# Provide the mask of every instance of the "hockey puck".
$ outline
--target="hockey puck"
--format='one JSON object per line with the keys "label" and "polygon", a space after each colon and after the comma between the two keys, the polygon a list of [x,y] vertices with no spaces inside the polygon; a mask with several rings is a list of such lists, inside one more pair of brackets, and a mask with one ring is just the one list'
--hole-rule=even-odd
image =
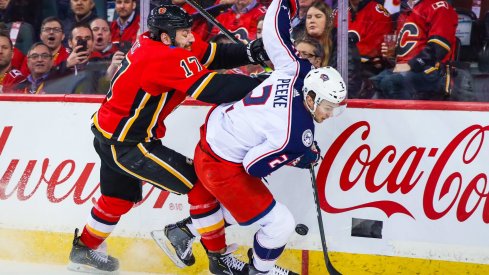
{"label": "hockey puck", "polygon": [[303,224],[297,224],[295,228],[295,230],[298,234],[303,236],[306,235],[307,235],[308,231],[309,230],[307,226]]}

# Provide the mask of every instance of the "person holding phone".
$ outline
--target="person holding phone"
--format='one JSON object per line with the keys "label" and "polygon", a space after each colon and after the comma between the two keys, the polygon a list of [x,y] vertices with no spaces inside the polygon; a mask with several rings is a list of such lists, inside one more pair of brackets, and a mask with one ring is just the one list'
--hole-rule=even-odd
{"label": "person holding phone", "polygon": [[65,66],[67,68],[75,70],[75,74],[79,70],[83,69],[88,62],[92,54],[93,48],[93,35],[92,31],[89,26],[85,24],[80,24],[82,25],[77,25],[72,29],[68,43],[72,51],[67,60]]}

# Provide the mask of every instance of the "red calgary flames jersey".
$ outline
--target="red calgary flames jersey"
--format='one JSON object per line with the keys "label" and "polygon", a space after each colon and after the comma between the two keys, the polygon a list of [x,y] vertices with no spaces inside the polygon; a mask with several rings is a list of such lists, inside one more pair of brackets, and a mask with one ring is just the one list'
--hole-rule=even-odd
{"label": "red calgary flames jersey", "polygon": [[[357,47],[362,58],[370,59],[371,58],[381,56],[380,50],[385,34],[389,34],[393,32],[393,24],[389,12],[385,9],[383,5],[379,4],[375,1],[371,1],[356,13],[354,22],[352,21],[351,8],[349,11],[349,33],[354,33],[358,39]],[[335,10],[333,15],[334,17],[334,25],[337,27],[338,10]]]}
{"label": "red calgary flames jersey", "polygon": [[428,43],[435,43],[446,49],[449,53],[440,61],[444,62],[450,60],[456,41],[455,33],[458,22],[458,17],[452,6],[445,1],[435,0],[422,0],[415,5],[412,10],[402,14],[399,19],[402,23],[399,34],[398,42],[396,50],[398,63],[406,63],[410,60],[415,57],[425,48]]}
{"label": "red calgary flames jersey", "polygon": [[371,1],[356,14],[355,21],[351,21],[351,12],[350,15],[349,32],[354,32],[359,38],[357,45],[359,52],[362,57],[371,58],[381,56],[381,44],[384,40],[384,35],[389,34],[393,31],[393,25],[389,14],[382,5],[374,1]]}
{"label": "red calgary flames jersey", "polygon": [[[146,32],[139,37],[132,47],[113,79],[105,101],[93,117],[93,123],[106,138],[121,142],[142,142],[163,137],[165,132],[164,120],[187,96],[186,91],[205,74],[210,72],[199,62],[204,56],[209,45],[196,37],[191,51],[171,46],[167,46],[160,42],[150,39]],[[191,96],[198,97],[198,92]]]}
{"label": "red calgary flames jersey", "polygon": [[[252,40],[256,39],[257,27],[258,20],[264,16],[266,11],[265,7],[259,4],[247,12],[242,14],[236,13],[233,9],[229,9],[215,18],[227,29],[236,36],[239,40],[248,42]],[[211,32],[211,38],[219,33],[219,29],[214,27]]]}
{"label": "red calgary flames jersey", "polygon": [[13,69],[6,73],[0,82],[0,93],[10,93],[15,86],[15,85],[19,83],[26,78],[20,71],[16,69]]}

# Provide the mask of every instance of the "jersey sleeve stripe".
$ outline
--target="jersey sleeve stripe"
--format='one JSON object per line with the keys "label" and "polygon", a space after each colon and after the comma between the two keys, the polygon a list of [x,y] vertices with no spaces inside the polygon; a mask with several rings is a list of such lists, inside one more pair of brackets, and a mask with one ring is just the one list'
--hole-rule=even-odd
{"label": "jersey sleeve stripe", "polygon": [[112,138],[112,134],[108,132],[101,128],[98,122],[98,111],[93,117],[92,122],[93,120],[93,123],[97,129],[105,138],[110,139]]}
{"label": "jersey sleeve stripe", "polygon": [[[159,187],[160,188],[164,190],[167,190],[171,192],[177,193],[179,193],[159,183],[146,178],[140,175],[135,173],[128,169],[119,162],[117,156],[116,150],[114,145],[111,145],[111,149],[114,161],[122,170],[133,176],[137,178],[145,181]],[[140,144],[138,144],[139,147],[139,145],[143,146]]]}
{"label": "jersey sleeve stripe", "polygon": [[145,156],[161,166],[162,167],[177,178],[188,187],[191,189],[193,185],[189,179],[188,179],[170,165],[165,162],[153,154],[148,151],[147,150],[142,144],[138,144],[137,146],[138,148]]}
{"label": "jersey sleeve stripe", "polygon": [[150,123],[147,129],[147,136],[145,139],[146,142],[149,142],[154,135],[153,136],[152,130],[157,123],[157,121],[158,117],[162,110],[168,97],[168,93],[163,93],[158,104],[157,110],[154,113]]}
{"label": "jersey sleeve stripe", "polygon": [[446,42],[439,39],[433,38],[427,41],[429,42],[426,43],[434,43],[444,48],[448,51],[450,51],[450,45],[446,43]]}
{"label": "jersey sleeve stripe", "polygon": [[215,72],[211,72],[213,73],[208,74],[201,82],[197,88],[195,90],[190,96],[195,99],[198,99],[199,96],[208,84],[217,73]]}
{"label": "jersey sleeve stripe", "polygon": [[213,61],[215,57],[215,55],[217,51],[217,44],[215,43],[209,43],[210,47],[209,46],[209,51],[210,51],[206,60],[202,60],[204,61],[203,64],[206,67],[208,67]]}
{"label": "jersey sleeve stripe", "polygon": [[128,119],[122,130],[120,135],[117,140],[120,141],[124,141],[124,140],[132,125],[139,115],[141,111],[145,106],[148,101],[151,97],[150,94],[145,94],[139,105],[136,109],[134,115]]}

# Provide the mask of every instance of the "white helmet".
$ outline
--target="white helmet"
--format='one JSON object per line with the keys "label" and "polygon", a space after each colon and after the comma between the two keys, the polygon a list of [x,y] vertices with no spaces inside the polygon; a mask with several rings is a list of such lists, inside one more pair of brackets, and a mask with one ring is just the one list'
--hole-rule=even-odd
{"label": "white helmet", "polygon": [[314,114],[314,112],[323,99],[331,103],[340,104],[344,102],[347,94],[347,90],[344,81],[339,72],[332,67],[329,66],[325,67],[321,67],[316,69],[312,69],[306,76],[304,80],[303,91],[304,101],[310,91],[315,92],[314,108],[310,112]]}

